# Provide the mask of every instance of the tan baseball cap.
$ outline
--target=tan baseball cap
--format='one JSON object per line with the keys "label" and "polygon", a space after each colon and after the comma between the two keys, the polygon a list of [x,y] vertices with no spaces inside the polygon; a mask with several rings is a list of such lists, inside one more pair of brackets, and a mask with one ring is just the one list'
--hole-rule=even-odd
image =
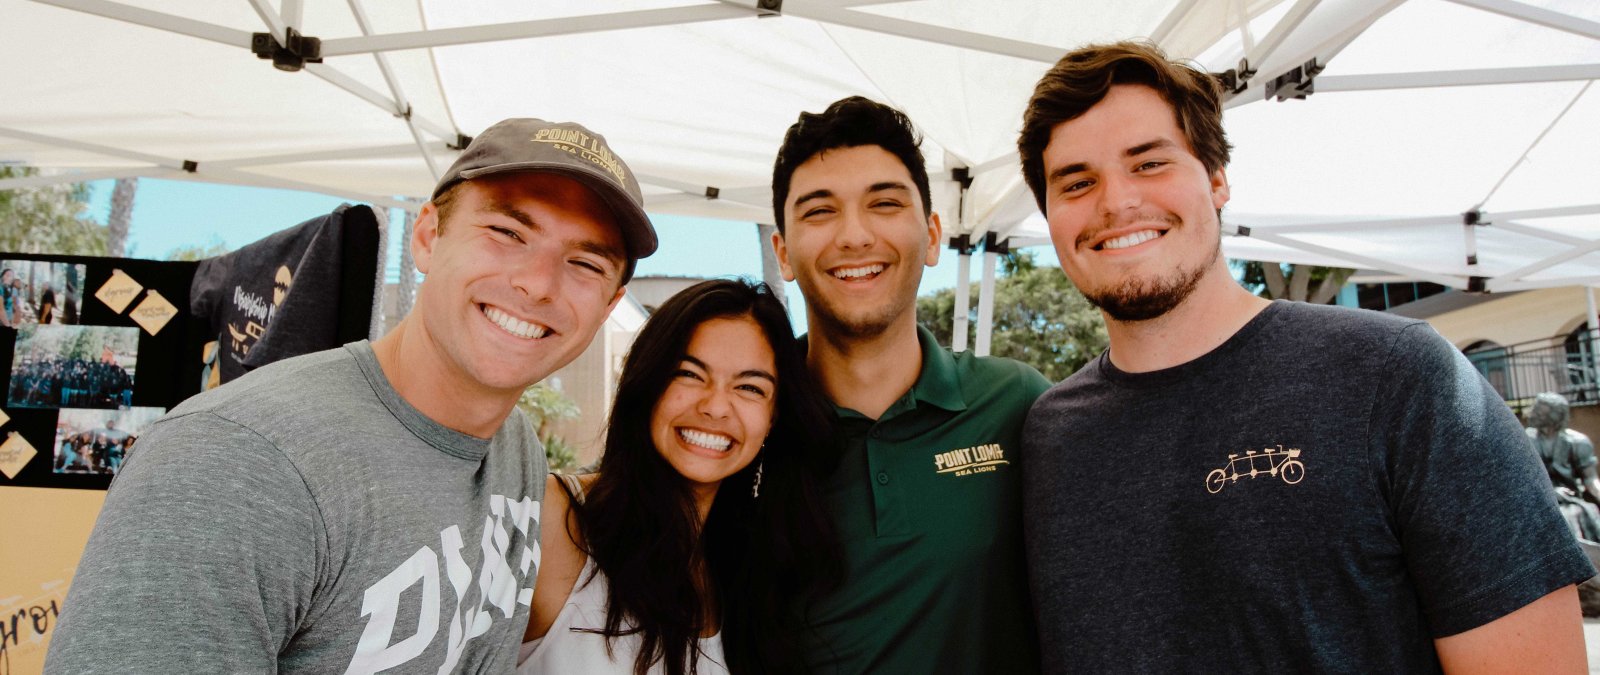
{"label": "tan baseball cap", "polygon": [[531,118],[512,118],[496,123],[474,138],[441,179],[433,193],[433,199],[457,183],[487,175],[518,171],[544,171],[568,176],[589,186],[610,208],[621,230],[628,256],[634,260],[652,255],[658,247],[657,235],[643,208],[643,200],[639,184],[626,164],[612,152],[603,137],[576,123],[566,122],[559,123]]}

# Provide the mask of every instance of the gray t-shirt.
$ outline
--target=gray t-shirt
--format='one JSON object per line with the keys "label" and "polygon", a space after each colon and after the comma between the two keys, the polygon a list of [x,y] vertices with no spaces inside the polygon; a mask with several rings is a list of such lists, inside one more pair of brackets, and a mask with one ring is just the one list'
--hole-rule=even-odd
{"label": "gray t-shirt", "polygon": [[145,431],[110,490],[54,632],[46,673],[232,673],[511,672],[526,623],[536,569],[539,507],[548,466],[527,419],[515,411],[490,440],[477,439],[434,423],[400,398],[386,379],[368,343],[362,342],[273,364],[224,387],[190,399]]}
{"label": "gray t-shirt", "polygon": [[1024,498],[1027,556],[1046,672],[1292,672],[1419,673],[1439,670],[1432,640],[1487,623],[1594,572],[1563,524],[1542,467],[1508,408],[1459,352],[1425,324],[1370,312],[1282,302],[1271,304],[1222,346],[1188,363],[1155,372],[1127,374],[1102,356],[1042,396],[1029,413],[1024,434]]}

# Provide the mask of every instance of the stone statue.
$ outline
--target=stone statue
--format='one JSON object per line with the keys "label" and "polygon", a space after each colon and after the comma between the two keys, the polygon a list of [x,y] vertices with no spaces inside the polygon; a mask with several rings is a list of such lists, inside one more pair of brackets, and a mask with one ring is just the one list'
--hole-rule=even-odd
{"label": "stone statue", "polygon": [[1597,475],[1597,460],[1593,444],[1586,435],[1566,427],[1571,417],[1568,401],[1559,394],[1546,392],[1537,395],[1535,402],[1526,415],[1527,433],[1535,450],[1543,461],[1556,492],[1559,505],[1575,535],[1591,541],[1600,541],[1600,509],[1584,499],[1585,494],[1600,500],[1600,479]]}

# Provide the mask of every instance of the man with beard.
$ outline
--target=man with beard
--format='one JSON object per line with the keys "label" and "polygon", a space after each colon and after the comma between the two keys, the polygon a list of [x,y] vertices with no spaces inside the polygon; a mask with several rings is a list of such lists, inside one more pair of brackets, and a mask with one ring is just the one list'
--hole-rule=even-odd
{"label": "man with beard", "polygon": [[1015,361],[951,353],[915,322],[915,299],[923,268],[937,263],[941,238],[939,218],[931,213],[929,181],[916,134],[903,113],[854,96],[837,102],[820,114],[803,113],[787,133],[773,172],[774,209],[778,231],[772,242],[786,280],[797,281],[806,300],[808,365],[837,408],[839,447],[816,450],[828,468],[822,486],[844,553],[845,580],[842,587],[816,600],[807,616],[814,627],[809,667],[828,673],[1024,673],[1037,671],[1037,656],[1022,564],[1018,436],[1027,407],[1050,385],[1036,370]]}
{"label": "man with beard", "polygon": [[1024,431],[1027,559],[1047,672],[1585,672],[1583,635],[1575,585],[1595,573],[1560,519],[1542,468],[1509,410],[1463,356],[1424,323],[1364,311],[1258,299],[1234,281],[1220,252],[1220,210],[1230,197],[1218,85],[1210,75],[1170,61],[1153,46],[1122,42],[1069,52],[1039,83],[1025,114],[1019,145],[1024,175],[1045,214],[1064,272],[1104,314],[1110,349],[1038,400]]}

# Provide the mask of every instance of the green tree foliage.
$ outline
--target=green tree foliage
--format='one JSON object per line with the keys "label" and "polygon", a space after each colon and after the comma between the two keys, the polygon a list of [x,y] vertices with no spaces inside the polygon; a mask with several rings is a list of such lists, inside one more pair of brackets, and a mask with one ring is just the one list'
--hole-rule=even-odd
{"label": "green tree foliage", "polygon": [[1230,264],[1235,270],[1242,284],[1253,293],[1268,299],[1282,299],[1320,304],[1326,304],[1335,298],[1344,284],[1355,271],[1351,269],[1293,264],[1264,263],[1257,261],[1231,260]]}
{"label": "green tree foliage", "polygon": [[576,403],[562,392],[558,386],[547,381],[535,384],[524,391],[517,404],[527,416],[545,448],[549,466],[552,471],[564,471],[576,468],[577,461],[575,449],[554,431],[558,423],[578,417],[580,410]]}
{"label": "green tree foliage", "polygon": [[[1108,341],[1101,315],[1082,295],[1058,267],[1038,266],[1031,251],[1016,251],[1002,258],[1001,274],[995,281],[995,312],[990,351],[993,355],[1016,359],[1033,366],[1052,381],[1060,381],[1106,349]],[[954,289],[946,289],[918,298],[918,320],[946,346],[951,345],[955,300]],[[970,286],[969,330],[968,345],[975,344],[979,283]]]}
{"label": "green tree foliage", "polygon": [[220,237],[213,235],[211,241],[205,245],[190,245],[177,247],[167,253],[166,260],[173,261],[199,261],[228,254],[230,250]]}
{"label": "green tree foliage", "polygon": [[[85,184],[58,184],[45,186],[0,191],[0,251],[85,255],[106,255],[108,228],[84,217],[89,190]],[[0,166],[0,179],[25,177],[37,175],[36,168],[17,166]]]}

